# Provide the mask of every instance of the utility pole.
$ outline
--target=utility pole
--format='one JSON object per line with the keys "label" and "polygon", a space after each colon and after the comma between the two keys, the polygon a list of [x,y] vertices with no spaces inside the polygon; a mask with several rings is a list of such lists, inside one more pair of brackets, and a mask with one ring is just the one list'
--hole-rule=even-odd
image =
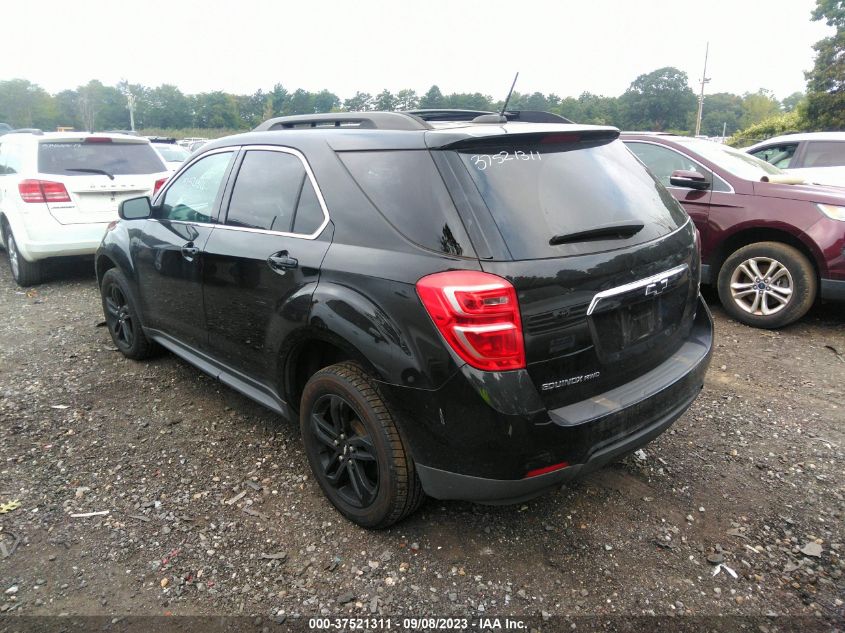
{"label": "utility pole", "polygon": [[702,116],[705,84],[711,80],[706,76],[707,72],[707,63],[709,51],[709,42],[707,42],[705,55],[704,70],[700,83],[700,91],[697,116],[696,122],[695,133],[696,137],[700,135],[701,122]]}
{"label": "utility pole", "polygon": [[131,92],[127,90],[127,95],[128,105],[130,116],[130,127],[131,131],[135,131],[134,113],[135,101],[135,97]]}

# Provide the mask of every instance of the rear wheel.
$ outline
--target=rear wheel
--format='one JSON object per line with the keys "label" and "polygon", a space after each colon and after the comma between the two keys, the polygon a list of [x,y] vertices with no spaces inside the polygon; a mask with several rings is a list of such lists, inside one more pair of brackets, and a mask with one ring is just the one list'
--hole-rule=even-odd
{"label": "rear wheel", "polygon": [[779,328],[798,320],[809,310],[816,298],[817,282],[814,267],[803,254],[792,246],[776,242],[760,242],[740,248],[727,258],[720,271],[718,281],[718,289],[721,301],[726,311],[737,320],[752,326],[764,328]]}
{"label": "rear wheel", "polygon": [[33,262],[29,261],[19,252],[15,238],[10,228],[7,224],[5,228],[6,234],[6,248],[9,259],[10,267],[14,279],[19,286],[25,287],[40,284],[42,279],[42,271],[41,262],[37,261]]}
{"label": "rear wheel", "polygon": [[402,440],[392,415],[380,394],[374,380],[356,363],[344,362],[320,370],[311,377],[305,386],[301,402],[300,424],[303,441],[310,466],[323,492],[337,509],[350,520],[366,528],[385,528],[404,518],[418,508],[424,497],[414,464]]}
{"label": "rear wheel", "polygon": [[142,360],[154,355],[158,348],[155,343],[147,338],[142,329],[136,305],[129,290],[128,284],[124,276],[118,269],[112,268],[104,274],[101,284],[101,294],[104,314],[109,332],[115,345],[124,356],[136,360]]}

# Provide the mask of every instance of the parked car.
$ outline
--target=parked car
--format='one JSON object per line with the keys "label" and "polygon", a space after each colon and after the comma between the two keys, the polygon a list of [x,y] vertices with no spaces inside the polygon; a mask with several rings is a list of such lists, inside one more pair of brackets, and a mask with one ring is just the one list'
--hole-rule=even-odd
{"label": "parked car", "polygon": [[819,132],[815,133],[800,133],[774,137],[745,149],[746,152],[777,167],[802,178],[808,183],[845,186],[845,132]]}
{"label": "parked car", "polygon": [[13,127],[6,123],[0,122],[0,136],[1,136],[10,132],[13,131]]}
{"label": "parked car", "polygon": [[144,359],[162,346],[280,414],[300,421],[303,443],[317,482],[340,513],[364,527],[385,527],[414,511],[425,496],[491,503],[518,502],[600,466],[656,437],[684,412],[701,389],[712,346],[712,320],[699,292],[699,258],[695,228],[680,206],[623,146],[615,128],[527,123],[457,123],[441,128],[405,113],[371,112],[272,118],[252,132],[214,141],[191,158],[152,201],[142,196],[121,203],[121,221],[110,227],[95,258],[107,326],[117,347],[127,358]]}
{"label": "parked car", "polygon": [[164,162],[166,167],[171,173],[175,172],[190,155],[190,152],[184,148],[174,143],[163,143],[153,142],[152,146],[156,151]]}
{"label": "parked car", "polygon": [[41,282],[43,259],[60,256],[92,255],[97,249],[108,223],[117,219],[118,204],[124,199],[153,194],[168,176],[163,163],[146,139],[122,135],[77,133],[10,133],[0,137],[0,228],[14,280],[23,287]]}
{"label": "parked car", "polygon": [[738,320],[757,327],[776,328],[784,326],[802,317],[818,298],[845,301],[845,192],[839,188],[793,184],[788,174],[768,163],[724,145],[679,136],[628,133],[623,135],[624,142],[683,206],[694,220],[702,239],[702,282],[716,284],[721,301],[727,312]]}

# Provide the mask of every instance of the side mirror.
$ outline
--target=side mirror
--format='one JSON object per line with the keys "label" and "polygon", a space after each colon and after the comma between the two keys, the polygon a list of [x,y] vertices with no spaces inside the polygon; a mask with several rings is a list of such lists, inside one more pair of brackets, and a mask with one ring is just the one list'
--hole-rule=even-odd
{"label": "side mirror", "polygon": [[697,171],[685,170],[674,170],[670,177],[670,184],[674,186],[700,190],[710,189],[710,183],[704,175]]}
{"label": "side mirror", "polygon": [[149,197],[138,197],[125,200],[120,203],[118,211],[119,217],[124,220],[128,220],[145,219],[150,217],[152,213],[152,207]]}

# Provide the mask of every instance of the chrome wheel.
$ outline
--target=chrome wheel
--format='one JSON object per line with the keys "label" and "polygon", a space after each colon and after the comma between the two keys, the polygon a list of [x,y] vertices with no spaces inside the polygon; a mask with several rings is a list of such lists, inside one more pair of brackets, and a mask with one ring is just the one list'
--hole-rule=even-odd
{"label": "chrome wheel", "polygon": [[10,261],[10,265],[13,275],[16,279],[20,277],[19,256],[14,238],[11,232],[9,232],[7,242],[7,249]]}
{"label": "chrome wheel", "polygon": [[776,314],[785,308],[789,303],[795,287],[792,275],[782,263],[774,259],[766,257],[753,257],[744,261],[735,268],[730,278],[730,291],[733,300],[738,307],[747,313],[758,316],[767,316]]}

